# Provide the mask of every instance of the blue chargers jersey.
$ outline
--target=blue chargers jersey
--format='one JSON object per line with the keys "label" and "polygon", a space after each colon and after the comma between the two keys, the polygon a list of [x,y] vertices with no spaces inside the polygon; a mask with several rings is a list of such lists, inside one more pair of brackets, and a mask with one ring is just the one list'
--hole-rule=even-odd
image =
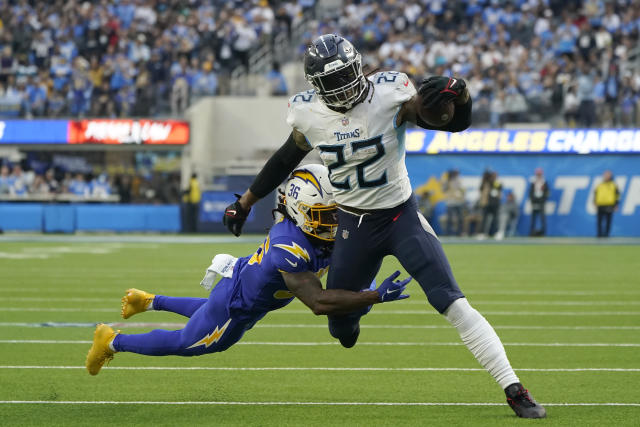
{"label": "blue chargers jersey", "polygon": [[313,246],[303,232],[290,219],[283,219],[272,227],[268,236],[253,255],[238,259],[234,270],[232,279],[235,283],[235,289],[229,307],[238,314],[249,317],[263,315],[267,312],[281,308],[290,303],[294,297],[287,287],[282,276],[281,272],[295,273],[311,271],[320,278],[328,271],[330,259],[329,254]]}

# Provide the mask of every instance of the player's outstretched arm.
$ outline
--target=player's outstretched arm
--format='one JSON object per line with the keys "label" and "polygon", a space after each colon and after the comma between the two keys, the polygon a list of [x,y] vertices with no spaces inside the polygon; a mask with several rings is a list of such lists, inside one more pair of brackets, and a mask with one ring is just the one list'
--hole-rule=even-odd
{"label": "player's outstretched arm", "polygon": [[285,283],[291,292],[306,305],[317,315],[334,315],[351,313],[374,304],[409,298],[409,294],[402,294],[411,278],[395,281],[401,272],[397,271],[390,276],[375,290],[356,292],[338,289],[323,289],[320,280],[311,272],[290,273],[282,272]]}
{"label": "player's outstretched arm", "polygon": [[[418,89],[418,94],[413,97],[408,101],[404,103],[400,112],[397,125],[399,125],[406,121],[412,122],[425,129],[440,130],[451,132],[459,132],[465,130],[470,127],[472,120],[472,101],[469,92],[463,79],[452,78],[444,76],[433,76],[422,81]],[[455,108],[453,118],[447,125],[440,127],[433,126],[425,122],[420,116],[418,112],[423,108],[430,108],[449,101],[453,102]]]}
{"label": "player's outstretched arm", "polygon": [[234,235],[239,236],[251,208],[256,202],[267,195],[279,186],[295,168],[312,148],[307,144],[305,136],[294,128],[286,141],[271,157],[256,177],[248,190],[244,193],[232,204],[226,208],[223,218],[223,223]]}

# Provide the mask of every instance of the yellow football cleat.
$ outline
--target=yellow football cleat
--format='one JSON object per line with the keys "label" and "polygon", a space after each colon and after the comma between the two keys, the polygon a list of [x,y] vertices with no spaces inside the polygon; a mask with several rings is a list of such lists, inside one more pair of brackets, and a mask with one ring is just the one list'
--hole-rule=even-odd
{"label": "yellow football cleat", "polygon": [[114,353],[110,348],[109,345],[115,337],[120,331],[115,331],[109,326],[105,324],[98,324],[94,333],[93,343],[87,355],[85,365],[88,371],[92,375],[97,375],[104,364],[113,359]]}
{"label": "yellow football cleat", "polygon": [[155,295],[133,288],[127,290],[125,295],[122,299],[121,308],[121,315],[125,320],[136,314],[147,310],[152,303]]}

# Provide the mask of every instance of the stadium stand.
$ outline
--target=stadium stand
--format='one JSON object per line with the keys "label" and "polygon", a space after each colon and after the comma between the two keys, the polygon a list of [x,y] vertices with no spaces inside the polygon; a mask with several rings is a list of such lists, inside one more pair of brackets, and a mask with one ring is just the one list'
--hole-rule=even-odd
{"label": "stadium stand", "polygon": [[[306,1],[152,1],[148,0],[40,2],[21,0],[1,3],[2,35],[0,39],[0,114],[5,117],[70,116],[135,116],[180,115],[195,98],[208,95],[227,94],[233,90],[233,78],[244,73],[268,73],[272,63],[253,68],[254,57],[295,61],[312,38],[320,33],[339,32],[357,44],[371,70],[378,68],[404,70],[417,79],[428,74],[456,74],[467,79],[475,100],[474,123],[497,127],[506,122],[548,122],[557,126],[632,126],[640,124],[640,49],[637,44],[640,27],[640,4],[630,0],[607,2],[600,0],[471,0],[418,2],[349,0],[333,10],[324,2]],[[301,37],[292,39],[295,49],[286,49],[275,40],[288,40],[293,26],[302,28]],[[292,91],[302,87],[289,84]],[[321,6],[322,14],[313,11]]]}
{"label": "stadium stand", "polygon": [[628,0],[606,2],[601,0],[568,1],[548,0],[476,0],[412,2],[394,1],[359,1],[349,0],[332,20],[316,21],[299,47],[301,52],[309,40],[322,33],[337,32],[352,40],[372,68],[403,70],[416,78],[432,74],[456,74],[466,79],[474,97],[474,124],[488,124],[497,128],[506,122],[535,122],[548,121],[557,126],[637,126],[640,122],[640,48],[637,41],[640,28],[640,3]]}
{"label": "stadium stand", "polygon": [[101,1],[59,1],[42,2],[19,0],[2,2],[0,6],[1,35],[0,40],[0,114],[5,117],[70,116],[146,116],[172,113],[179,116],[189,103],[189,95],[198,96],[225,93],[228,86],[224,83],[234,68],[248,66],[249,53],[257,46],[290,29],[291,23],[303,12],[304,2],[277,1],[269,5],[266,0],[250,2],[240,1],[181,1],[123,0],[111,2]]}

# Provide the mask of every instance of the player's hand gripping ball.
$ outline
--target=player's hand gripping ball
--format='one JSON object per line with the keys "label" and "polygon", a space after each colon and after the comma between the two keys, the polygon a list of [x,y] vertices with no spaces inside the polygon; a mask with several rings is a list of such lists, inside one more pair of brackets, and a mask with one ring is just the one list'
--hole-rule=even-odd
{"label": "player's hand gripping ball", "polygon": [[432,126],[437,127],[442,127],[447,125],[452,120],[455,110],[454,105],[452,101],[448,101],[430,108],[426,107],[423,105],[418,112],[423,121]]}
{"label": "player's hand gripping ball", "polygon": [[468,99],[468,92],[464,80],[456,78],[443,76],[432,76],[422,81],[418,91],[421,101],[421,106],[418,113],[422,119],[428,124],[435,127],[442,127],[449,123],[453,117],[456,104],[464,104]]}

